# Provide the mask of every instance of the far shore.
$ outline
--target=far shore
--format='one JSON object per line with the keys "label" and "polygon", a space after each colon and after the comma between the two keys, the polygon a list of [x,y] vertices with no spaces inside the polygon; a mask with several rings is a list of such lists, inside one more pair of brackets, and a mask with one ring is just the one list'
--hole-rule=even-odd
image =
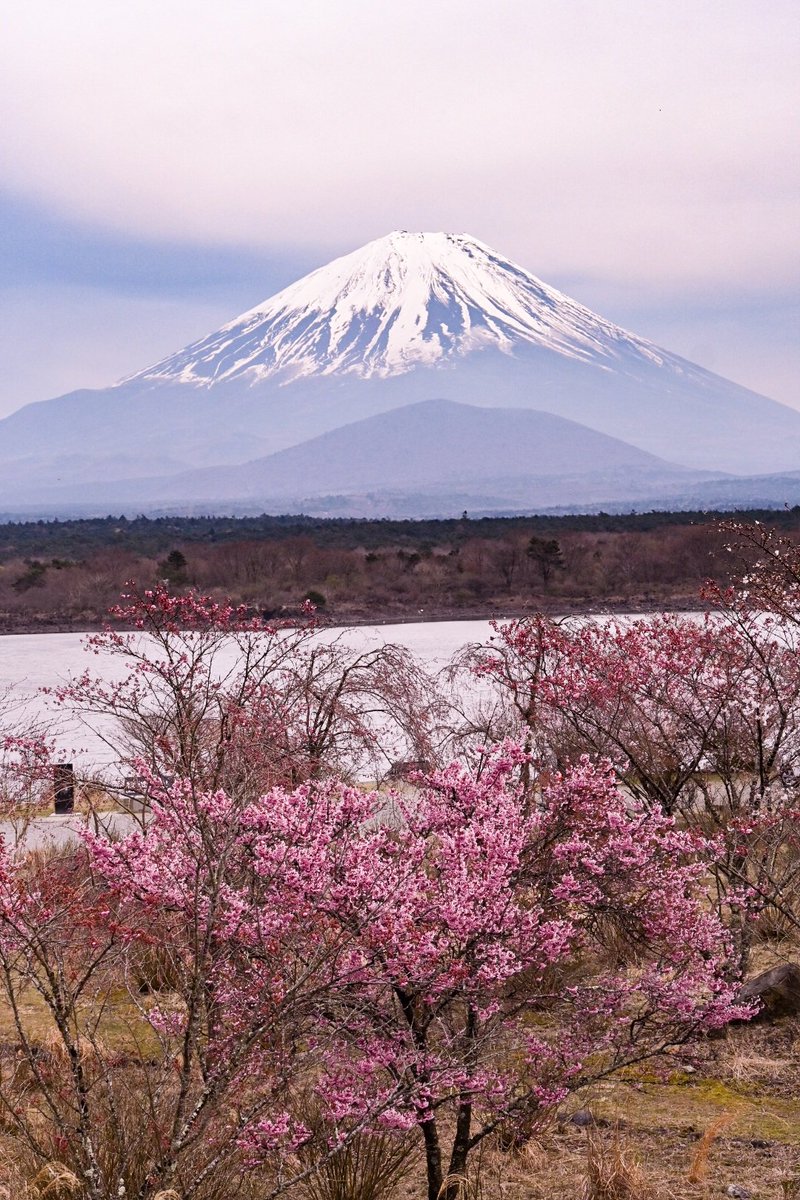
{"label": "far shore", "polygon": [[[659,612],[697,612],[706,609],[699,596],[681,596],[656,599],[629,601],[619,598],[604,599],[603,603],[551,601],[543,603],[525,602],[505,605],[499,604],[468,609],[446,605],[403,610],[388,609],[369,612],[340,609],[321,609],[317,615],[321,625],[328,628],[354,628],[372,626],[485,621],[512,621],[542,613],[555,617],[652,614]],[[106,622],[79,622],[24,619],[17,622],[0,624],[0,637],[54,634],[90,634],[100,632],[109,626]],[[269,619],[292,620],[296,614],[288,613],[283,617],[276,613]],[[132,627],[115,622],[112,627],[121,631],[132,631]]]}
{"label": "far shore", "polygon": [[0,525],[0,634],[91,633],[104,627],[107,613],[130,588],[141,591],[161,584],[176,595],[193,589],[217,602],[241,605],[250,616],[271,620],[302,621],[304,601],[311,601],[323,623],[335,627],[515,619],[540,611],[555,616],[696,611],[704,606],[700,595],[708,581],[723,588],[748,569],[750,552],[740,541],[741,520],[770,525],[791,539],[800,537],[800,507],[780,513],[751,512],[720,523],[720,514],[698,513],[597,514],[562,517],[466,518],[436,521],[337,521],[266,517],[247,519],[176,518],[124,520],[120,518]]}

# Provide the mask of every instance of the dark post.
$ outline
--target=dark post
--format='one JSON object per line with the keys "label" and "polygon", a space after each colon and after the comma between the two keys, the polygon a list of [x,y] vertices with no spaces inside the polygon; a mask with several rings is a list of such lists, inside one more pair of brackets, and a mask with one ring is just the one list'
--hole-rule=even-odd
{"label": "dark post", "polygon": [[72,813],[74,809],[74,775],[72,763],[60,763],[54,765],[54,806],[56,814]]}

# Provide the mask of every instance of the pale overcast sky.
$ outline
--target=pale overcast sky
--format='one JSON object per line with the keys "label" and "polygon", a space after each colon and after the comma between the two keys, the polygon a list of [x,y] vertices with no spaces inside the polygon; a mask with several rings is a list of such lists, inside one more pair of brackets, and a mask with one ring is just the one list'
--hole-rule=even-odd
{"label": "pale overcast sky", "polygon": [[228,320],[314,266],[397,227],[469,232],[613,320],[746,385],[798,406],[800,283],[798,100],[800,96],[800,7],[792,0],[397,0],[9,0],[0,17],[0,213],[4,228],[0,283],[0,412],[77,387],[106,385]]}

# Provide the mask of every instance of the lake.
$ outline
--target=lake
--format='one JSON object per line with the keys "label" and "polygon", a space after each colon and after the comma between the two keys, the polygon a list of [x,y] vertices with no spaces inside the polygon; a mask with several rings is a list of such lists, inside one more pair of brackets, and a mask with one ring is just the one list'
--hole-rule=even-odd
{"label": "lake", "polygon": [[[84,647],[86,634],[44,634],[0,635],[0,696],[8,690],[15,706],[32,721],[45,720],[52,729],[59,758],[103,764],[110,762],[109,752],[100,741],[41,694],[41,688],[56,686],[88,669],[109,681],[122,678],[125,673],[117,661],[87,652]],[[465,644],[486,642],[493,633],[489,619],[376,625],[325,629],[318,635],[326,640],[340,637],[356,651],[391,642],[406,647],[432,668],[442,667]],[[626,614],[623,620],[633,619],[636,614]],[[686,613],[689,620],[700,615]]]}
{"label": "lake", "polygon": [[[24,720],[45,721],[52,726],[58,757],[79,763],[108,764],[111,760],[108,749],[100,740],[41,693],[41,688],[57,686],[87,669],[109,681],[125,676],[119,662],[85,651],[85,634],[66,633],[62,634],[32,634],[0,636],[0,695],[8,691],[16,714]],[[492,633],[490,621],[425,622],[323,630],[319,636],[327,640],[340,637],[356,650],[392,643],[405,646],[431,667],[443,666],[453,654],[468,643],[486,641]]]}
{"label": "lake", "polygon": [[[125,672],[119,661],[86,651],[84,633],[0,635],[0,698],[4,693],[11,706],[11,720],[20,728],[44,722],[56,746],[56,760],[73,761],[78,776],[115,763],[115,757],[99,736],[42,694],[41,688],[58,686],[86,670],[110,682],[124,677]],[[466,644],[487,642],[493,633],[490,620],[427,622],[325,629],[318,636],[328,641],[341,638],[357,652],[388,643],[406,647],[433,669],[441,667]],[[24,839],[29,848],[69,840],[82,822],[79,817],[51,817],[35,822]],[[16,840],[11,824],[0,820],[0,835]],[[130,819],[119,815],[106,819],[119,822],[118,833],[126,832]]]}

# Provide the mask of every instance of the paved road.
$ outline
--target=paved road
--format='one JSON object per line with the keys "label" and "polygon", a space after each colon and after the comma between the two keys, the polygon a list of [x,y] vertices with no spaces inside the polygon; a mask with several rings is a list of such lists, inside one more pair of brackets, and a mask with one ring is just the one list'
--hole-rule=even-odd
{"label": "paved road", "polygon": [[76,841],[81,830],[88,826],[98,832],[103,831],[112,836],[121,837],[138,827],[137,819],[125,813],[103,813],[89,818],[81,814],[57,815],[35,818],[23,827],[21,822],[17,823],[6,820],[0,821],[0,834],[9,846],[18,846],[28,850],[34,850],[60,847]]}

